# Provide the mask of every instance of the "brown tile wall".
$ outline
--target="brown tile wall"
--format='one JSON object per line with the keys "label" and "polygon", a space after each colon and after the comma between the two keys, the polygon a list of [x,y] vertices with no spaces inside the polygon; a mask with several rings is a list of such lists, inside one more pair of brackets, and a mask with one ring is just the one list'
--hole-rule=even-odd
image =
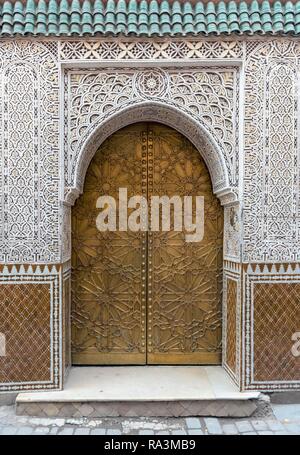
{"label": "brown tile wall", "polygon": [[50,322],[50,283],[17,283],[15,284],[1,283],[0,288],[0,332],[4,334],[6,339],[6,356],[0,356],[0,383],[23,382],[51,382]]}
{"label": "brown tile wall", "polygon": [[293,344],[292,337],[293,333],[300,331],[300,283],[294,283],[282,282],[280,283],[255,283],[254,286],[254,356],[254,381],[262,381],[266,382],[277,381],[287,381],[300,380],[300,357],[293,356],[291,350]]}

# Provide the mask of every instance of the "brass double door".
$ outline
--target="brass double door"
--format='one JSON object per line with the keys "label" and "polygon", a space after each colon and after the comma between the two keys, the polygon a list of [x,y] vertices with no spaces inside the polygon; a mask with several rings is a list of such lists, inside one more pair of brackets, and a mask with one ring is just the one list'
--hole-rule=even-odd
{"label": "brass double door", "polygon": [[[138,123],[120,130],[104,142],[96,153],[88,169],[83,193],[77,201],[72,213],[72,353],[74,364],[219,364],[221,359],[221,311],[223,212],[219,203],[212,192],[210,177],[201,155],[187,139],[171,128],[156,123]],[[150,203],[151,196],[204,196],[204,236],[201,242],[186,242],[185,231],[179,232],[172,229],[168,232],[99,231],[95,223],[100,210],[96,206],[96,200],[103,195],[113,196],[118,202],[119,188],[127,188],[128,196],[144,195]]]}

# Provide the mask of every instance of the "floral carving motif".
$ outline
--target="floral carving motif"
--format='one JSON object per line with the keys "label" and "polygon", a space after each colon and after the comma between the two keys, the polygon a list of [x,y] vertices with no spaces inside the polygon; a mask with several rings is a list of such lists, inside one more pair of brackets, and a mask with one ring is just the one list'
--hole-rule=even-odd
{"label": "floral carving motif", "polygon": [[4,128],[7,132],[7,139],[3,142],[7,153],[8,174],[5,178],[7,184],[10,191],[7,196],[7,210],[4,215],[6,220],[4,235],[13,239],[24,241],[33,239],[37,228],[35,224],[34,214],[37,208],[35,203],[38,202],[34,198],[34,178],[31,177],[35,175],[35,159],[38,144],[34,140],[34,129],[38,128],[39,110],[34,108],[35,102],[38,96],[38,90],[35,71],[29,66],[25,64],[16,63],[11,65],[5,73],[5,78],[7,82],[4,89],[4,100],[7,110],[7,120],[4,121]]}

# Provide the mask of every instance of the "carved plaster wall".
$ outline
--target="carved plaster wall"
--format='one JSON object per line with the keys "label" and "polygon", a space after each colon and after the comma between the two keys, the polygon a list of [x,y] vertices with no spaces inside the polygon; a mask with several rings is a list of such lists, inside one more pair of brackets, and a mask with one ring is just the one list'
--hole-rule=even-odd
{"label": "carved plaster wall", "polygon": [[0,114],[1,127],[0,154],[1,179],[0,186],[1,196],[0,229],[0,262],[8,263],[60,262],[59,241],[59,96],[59,73],[57,59],[45,44],[37,42],[1,41],[0,46],[0,71],[1,75]]}
{"label": "carved plaster wall", "polygon": [[238,102],[238,70],[234,68],[211,69],[207,68],[197,70],[184,68],[166,69],[149,69],[145,68],[140,70],[111,68],[103,70],[67,71],[65,75],[65,93],[67,110],[65,120],[65,180],[67,188],[82,190],[86,169],[99,143],[119,128],[136,121],[149,119],[163,122],[180,130],[199,148],[204,145],[205,159],[211,174],[215,192],[222,191],[230,186],[235,193],[238,183],[238,148],[237,144],[238,118],[236,114]]}
{"label": "carved plaster wall", "polygon": [[62,310],[61,300],[62,278],[62,267],[58,265],[49,266],[37,265],[14,265],[6,266],[0,265],[0,332],[5,336],[6,344],[6,356],[0,356],[0,391],[6,391],[19,390],[24,391],[34,389],[40,390],[44,389],[48,390],[61,388],[63,379],[62,349],[62,320],[61,316]]}
{"label": "carved plaster wall", "polygon": [[[204,157],[211,175],[214,190],[224,206],[225,229],[224,244],[224,365],[237,382],[245,388],[255,388],[258,380],[262,380],[261,388],[269,391],[273,388],[298,387],[297,366],[293,365],[293,376],[283,373],[274,386],[271,377],[259,370],[260,361],[252,361],[260,338],[255,335],[257,319],[251,319],[254,309],[266,319],[270,307],[265,295],[285,295],[291,312],[295,305],[295,296],[298,291],[299,273],[290,273],[290,266],[300,260],[299,239],[300,218],[299,189],[298,96],[300,43],[290,38],[249,40],[179,39],[170,40],[152,39],[90,39],[86,40],[30,39],[2,40],[0,44],[0,66],[1,82],[0,105],[1,136],[0,145],[0,189],[1,195],[0,228],[0,263],[18,265],[15,274],[19,283],[27,283],[27,273],[18,264],[34,264],[67,263],[70,257],[71,236],[70,215],[72,205],[82,189],[86,170],[93,155],[103,140],[122,126],[138,121],[160,121],[179,130],[205,153]],[[264,287],[251,288],[255,275],[261,275],[257,264],[267,264],[278,278],[280,286],[269,288],[271,272],[267,272],[269,283]],[[65,305],[67,293],[60,283],[59,300],[61,306]],[[255,263],[249,272],[241,271],[240,262]],[[276,308],[279,324],[285,317],[279,304]],[[235,328],[233,338],[228,339],[227,326]],[[49,386],[60,387],[58,380]],[[58,365],[60,379],[64,375]],[[284,349],[289,349],[287,340]],[[62,346],[62,338],[57,343]]]}
{"label": "carved plaster wall", "polygon": [[[119,127],[140,117],[153,120],[161,118],[186,133],[195,144],[206,143],[206,158],[216,192],[228,187],[235,194],[223,197],[223,203],[238,199],[238,189],[243,192],[243,218],[239,223],[243,230],[243,261],[267,262],[299,261],[299,207],[298,106],[297,93],[299,45],[296,41],[284,39],[264,42],[174,41],[37,41],[10,40],[1,42],[0,55],[2,81],[1,100],[1,192],[3,204],[0,216],[1,224],[1,248],[0,261],[4,263],[59,262],[68,255],[63,247],[62,227],[67,219],[58,196],[76,190],[67,202],[71,203],[81,189],[87,165],[100,141]],[[228,233],[224,248],[232,250],[225,256],[238,257],[237,237],[232,225],[228,223]],[[131,61],[148,62],[168,63],[165,67],[133,69]],[[64,75],[64,99],[59,107],[59,85]],[[124,62],[121,67],[101,67],[102,62]],[[239,89],[245,87],[244,108],[239,101]],[[190,64],[175,67],[183,59]],[[91,61],[97,66],[82,68],[83,64],[90,65]],[[64,120],[64,131],[58,127]],[[244,123],[244,137],[240,134]],[[232,213],[225,218],[232,220]]]}

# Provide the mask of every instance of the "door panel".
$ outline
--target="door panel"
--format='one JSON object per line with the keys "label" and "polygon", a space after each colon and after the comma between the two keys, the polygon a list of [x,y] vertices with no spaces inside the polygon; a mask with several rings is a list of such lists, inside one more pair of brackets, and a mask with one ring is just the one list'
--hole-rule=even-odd
{"label": "door panel", "polygon": [[96,227],[96,219],[100,210],[95,206],[99,196],[106,195],[113,196],[117,201],[119,188],[125,186],[128,190],[128,197],[141,193],[145,185],[146,174],[142,172],[142,134],[147,125],[137,124],[115,134],[105,141],[94,157],[87,172],[83,193],[77,201],[72,212],[73,251],[72,258],[72,347],[74,364],[142,364],[146,362],[145,336],[145,327],[146,319],[143,300],[145,301],[145,288],[143,284],[145,280],[145,259],[146,235],[139,232],[100,232]]}
{"label": "door panel", "polygon": [[[199,363],[216,364],[221,363],[221,306],[223,219],[222,209],[217,198],[213,195],[209,174],[200,154],[191,143],[178,132],[159,124],[150,124],[148,131],[149,148],[153,151],[153,163],[149,164],[149,196],[154,195],[171,197],[175,195],[183,196],[204,196],[204,236],[202,241],[190,243],[185,240],[186,231],[178,232],[149,232],[148,245],[149,267],[148,290],[148,363],[171,364],[195,364]],[[149,163],[152,157],[150,152]]]}
{"label": "door panel", "polygon": [[[217,199],[213,196],[209,174],[200,154],[188,140],[172,129],[162,125],[141,123],[123,129],[109,138],[98,150],[89,167],[85,182],[84,192],[77,201],[72,213],[73,248],[72,261],[73,270],[72,279],[72,340],[73,364],[161,364],[218,364],[221,360],[221,309],[223,212]],[[117,199],[120,186],[128,188],[128,197],[142,194],[150,200],[152,195],[204,196],[205,227],[203,241],[195,243],[187,243],[185,239],[186,232],[123,232],[98,232],[95,221],[100,210],[96,208],[97,197],[109,194]]]}

